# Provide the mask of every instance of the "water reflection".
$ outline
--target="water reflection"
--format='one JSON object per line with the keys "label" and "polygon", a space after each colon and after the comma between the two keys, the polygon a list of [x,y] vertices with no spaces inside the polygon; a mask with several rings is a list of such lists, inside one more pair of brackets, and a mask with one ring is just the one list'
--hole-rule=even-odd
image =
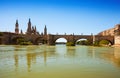
{"label": "water reflection", "polygon": [[[47,46],[43,45],[44,46],[0,46],[0,76],[1,74],[0,78],[8,78],[4,76],[8,75],[9,78],[10,73],[14,76],[16,76],[12,78],[18,78],[16,74],[13,74],[17,72],[20,75],[22,75],[22,73],[31,73],[26,77],[30,77],[32,75],[34,76],[33,72],[34,73],[36,73],[37,72],[43,76],[43,78],[46,78],[50,76],[49,73],[58,75],[64,78],[69,77],[64,74],[64,73],[71,74],[71,77],[77,76],[78,78],[82,76],[79,75],[85,74],[84,78],[90,78],[85,76],[90,74],[89,73],[95,74],[95,75],[90,77],[100,78],[96,76],[101,76],[97,74],[100,73],[104,76],[101,77],[108,77],[107,74],[110,73],[110,77],[113,78],[115,75],[115,78],[119,78],[120,76],[118,72],[120,72],[120,50],[119,48],[103,47],[82,46],[70,47],[64,46],[66,45]],[[56,78],[57,76],[53,77],[55,76],[53,74],[52,78]],[[70,73],[71,71],[76,73]],[[38,76],[37,78],[41,77],[42,76]],[[44,74],[46,73],[47,75]],[[59,74],[58,72],[59,70]]]}
{"label": "water reflection", "polygon": [[28,53],[26,54],[27,60],[27,64],[29,73],[31,70],[31,63],[34,62],[35,64],[36,60],[36,54],[34,53]]}
{"label": "water reflection", "polygon": [[[32,64],[36,64],[37,60],[37,57],[41,59],[43,58],[44,67],[45,66],[47,66],[47,60],[51,61],[49,60],[51,60],[50,57],[53,57],[51,58],[55,57],[55,59],[59,57],[62,58],[62,57],[65,58],[70,58],[70,59],[74,57],[77,58],[77,57],[82,58],[87,58],[89,57],[95,59],[97,58],[113,62],[116,66],[120,67],[120,49],[116,48],[110,48],[100,47],[102,48],[96,47],[91,47],[83,46],[71,47],[67,47],[64,45],[57,45],[54,47],[48,47],[44,46],[31,49],[33,50],[28,49],[31,47],[28,47],[24,50],[26,50],[25,54],[26,52],[26,63],[28,68],[27,69],[29,73],[31,70],[31,66]],[[23,49],[19,47],[19,50],[18,47],[19,46],[15,47],[14,58],[15,64],[15,68],[16,72],[18,70],[19,62],[19,53],[20,49]]]}
{"label": "water reflection", "polygon": [[15,65],[15,71],[17,71],[19,63],[17,62],[19,62],[18,59],[19,61],[18,55],[14,55]]}
{"label": "water reflection", "polygon": [[68,46],[66,55],[69,57],[74,57],[76,53],[75,49],[76,50],[74,47],[69,47]]}
{"label": "water reflection", "polygon": [[56,45],[55,47],[56,51],[59,56],[65,56],[66,52],[67,52],[67,48],[66,45]]}
{"label": "water reflection", "polygon": [[120,48],[115,48],[114,51],[114,56],[115,58],[113,60],[115,64],[119,67],[120,67]]}

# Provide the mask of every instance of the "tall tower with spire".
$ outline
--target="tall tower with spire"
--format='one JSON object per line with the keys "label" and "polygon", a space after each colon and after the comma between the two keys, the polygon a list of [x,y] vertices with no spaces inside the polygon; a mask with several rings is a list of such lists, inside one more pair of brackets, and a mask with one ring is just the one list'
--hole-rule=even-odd
{"label": "tall tower with spire", "polygon": [[32,33],[31,30],[31,21],[29,17],[28,27],[27,30],[27,34],[31,34]]}
{"label": "tall tower with spire", "polygon": [[44,33],[44,43],[47,44],[47,28],[45,24]]}
{"label": "tall tower with spire", "polygon": [[47,35],[47,29],[46,24],[44,30],[44,35]]}
{"label": "tall tower with spire", "polygon": [[15,29],[15,33],[18,34],[19,34],[19,27],[18,20],[16,20]]}

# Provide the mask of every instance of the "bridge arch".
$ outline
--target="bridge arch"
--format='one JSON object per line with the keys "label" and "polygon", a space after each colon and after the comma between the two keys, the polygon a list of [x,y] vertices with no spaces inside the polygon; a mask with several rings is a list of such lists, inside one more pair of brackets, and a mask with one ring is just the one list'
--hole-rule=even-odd
{"label": "bridge arch", "polygon": [[111,41],[107,39],[101,39],[97,41],[99,42],[99,43],[104,40],[105,40],[109,42],[109,45],[113,45],[114,43]]}
{"label": "bridge arch", "polygon": [[91,35],[78,35],[80,36],[76,36],[75,39],[75,43],[76,43],[81,40],[85,40],[89,42],[89,44],[87,42],[87,45],[90,45],[93,44],[93,36]]}
{"label": "bridge arch", "polygon": [[59,38],[55,40],[55,44],[66,44],[67,43],[67,39],[65,38]]}
{"label": "bridge arch", "polygon": [[75,44],[78,45],[92,45],[92,41],[89,41],[91,40],[86,38],[82,38],[77,40],[76,40]]}
{"label": "bridge arch", "polygon": [[114,46],[114,36],[95,36],[95,41],[99,43],[101,40],[106,40],[110,42],[112,46],[113,44]]}
{"label": "bridge arch", "polygon": [[81,39],[76,40],[76,42],[84,40],[89,40],[85,38],[81,38]]}

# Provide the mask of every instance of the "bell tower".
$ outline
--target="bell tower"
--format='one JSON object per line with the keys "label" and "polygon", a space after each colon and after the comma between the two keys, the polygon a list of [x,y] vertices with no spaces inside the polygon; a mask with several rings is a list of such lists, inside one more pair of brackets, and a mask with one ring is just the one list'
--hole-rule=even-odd
{"label": "bell tower", "polygon": [[44,33],[44,44],[47,44],[47,28],[45,24]]}
{"label": "bell tower", "polygon": [[28,27],[27,30],[27,34],[31,34],[32,33],[31,30],[31,21],[29,17]]}
{"label": "bell tower", "polygon": [[44,35],[47,35],[47,29],[46,24],[44,30]]}
{"label": "bell tower", "polygon": [[19,27],[18,20],[16,20],[15,29],[15,33],[18,34],[19,34]]}

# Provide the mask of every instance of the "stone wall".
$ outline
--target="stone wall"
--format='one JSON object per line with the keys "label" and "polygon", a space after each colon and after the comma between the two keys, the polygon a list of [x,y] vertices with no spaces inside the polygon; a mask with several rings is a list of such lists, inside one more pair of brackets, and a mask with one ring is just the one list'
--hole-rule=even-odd
{"label": "stone wall", "polygon": [[115,27],[101,32],[99,33],[98,34],[98,35],[105,36],[114,36],[114,45],[120,45],[120,24],[116,24],[118,25],[115,25]]}
{"label": "stone wall", "polygon": [[111,36],[120,35],[120,24],[116,24],[118,25],[115,25],[115,27],[101,32],[99,33],[98,34],[98,35],[107,36]]}
{"label": "stone wall", "polygon": [[120,36],[114,36],[114,39],[115,45],[120,45]]}

